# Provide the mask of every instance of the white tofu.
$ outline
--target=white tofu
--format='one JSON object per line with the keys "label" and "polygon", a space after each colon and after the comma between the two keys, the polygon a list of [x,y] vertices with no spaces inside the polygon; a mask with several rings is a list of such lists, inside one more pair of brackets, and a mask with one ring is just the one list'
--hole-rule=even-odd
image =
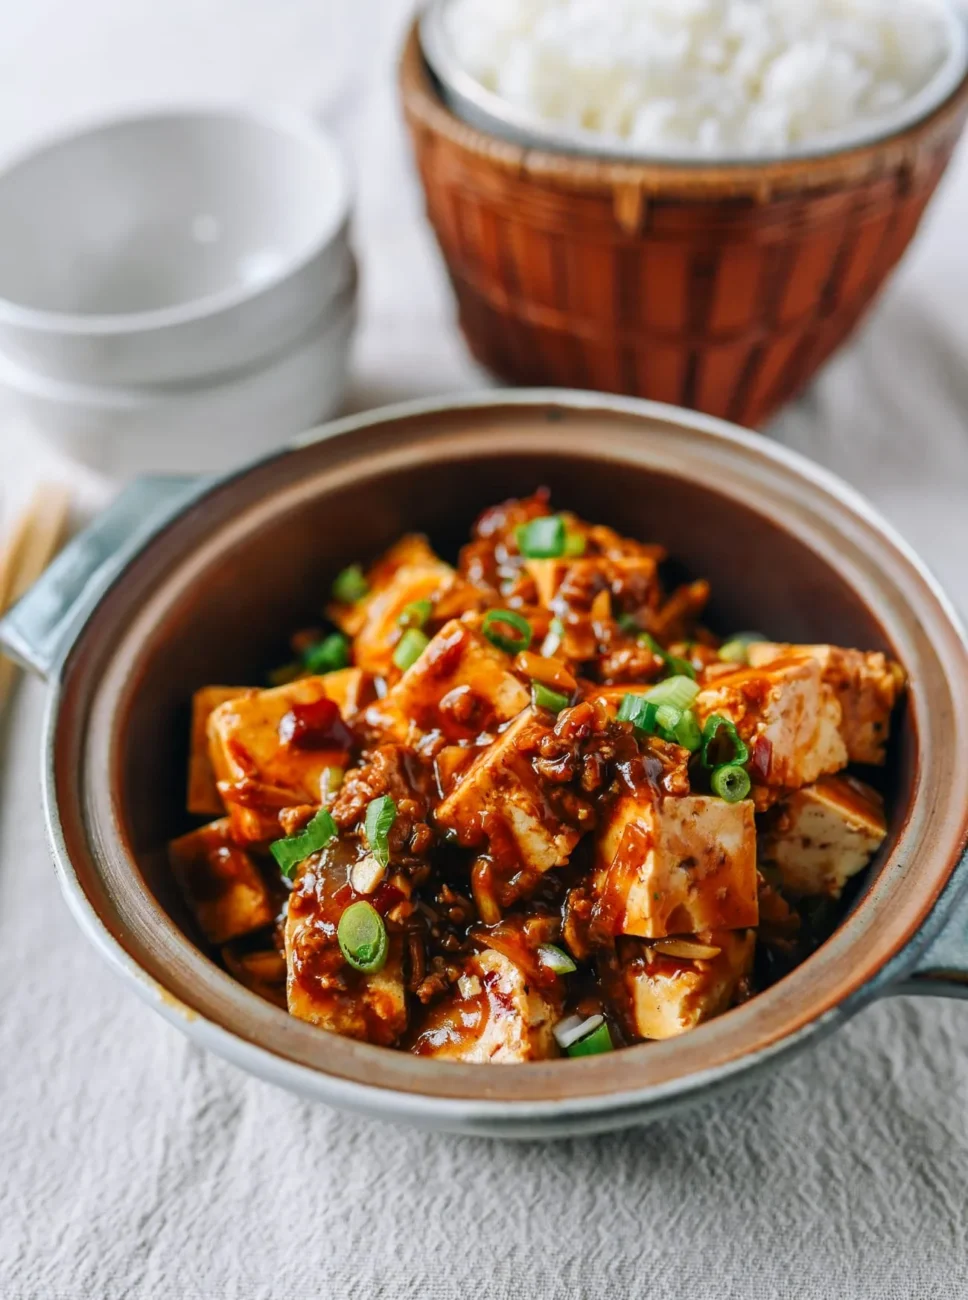
{"label": "white tofu", "polygon": [[394,666],[393,655],[397,644],[405,631],[400,625],[399,620],[407,606],[418,601],[430,601],[433,608],[431,620],[449,617],[482,607],[483,598],[480,592],[462,579],[452,568],[439,560],[432,564],[420,566],[408,565],[399,569],[384,589],[368,598],[365,618],[353,641],[355,663],[366,671],[384,676],[390,675]]}
{"label": "white tofu", "polygon": [[217,686],[208,686],[197,691],[193,694],[187,796],[187,808],[189,812],[202,815],[218,815],[224,812],[224,803],[218,789],[209,751],[207,731],[208,720],[213,710],[223,703],[246,693],[248,688]]}
{"label": "white tofu", "polygon": [[626,944],[616,972],[606,978],[606,987],[629,1032],[641,1039],[660,1040],[677,1036],[726,1011],[736,999],[740,983],[751,972],[755,948],[755,933],[751,930],[708,932],[699,937],[704,944],[720,948],[719,955],[708,959],[696,960],[662,955],[644,945],[631,957]]}
{"label": "white tofu", "polygon": [[[658,594],[658,567],[656,559],[650,555],[632,555],[616,556],[594,555],[596,556],[525,560],[524,566],[535,582],[540,603],[547,608],[556,610],[578,599],[587,607],[596,593],[604,590],[621,599],[629,610],[651,606]],[[567,589],[559,603],[556,598],[567,578]]]}
{"label": "white tofu", "polygon": [[829,645],[788,645],[763,642],[750,644],[749,661],[752,666],[765,666],[780,658],[800,655],[813,658],[820,664],[823,681],[835,692],[842,709],[841,731],[850,761],[878,765],[885,761],[885,747],[889,736],[891,714],[904,686],[904,670],[880,652],[866,652]]}
{"label": "white tofu", "polygon": [[327,615],[346,635],[353,637],[360,631],[367,619],[371,605],[391,583],[398,570],[408,566],[438,568],[444,571],[448,567],[434,553],[424,536],[417,534],[405,534],[395,543],[371,566],[366,575],[368,591],[364,598],[352,604],[331,603],[327,608]]}
{"label": "white tofu", "polygon": [[540,873],[565,864],[583,832],[559,819],[550,803],[543,784],[527,759],[551,728],[530,706],[458,775],[449,794],[437,808],[436,821],[439,827],[453,832],[464,847],[477,847],[497,837],[517,848],[520,866]]}
{"label": "white tofu", "polygon": [[714,712],[732,721],[751,750],[750,774],[767,786],[795,788],[811,783],[824,774],[837,772],[847,765],[848,755],[841,733],[842,709],[833,689],[822,680],[820,664],[814,659],[789,655],[760,668],[744,667],[725,675],[719,675],[701,690],[692,706],[702,724]]}
{"label": "white tofu", "polygon": [[883,801],[876,791],[852,777],[828,777],[790,794],[768,814],[760,835],[759,852],[762,866],[775,869],[783,889],[795,896],[821,896],[838,897],[847,881],[866,866],[887,835]]}
{"label": "white tofu", "polygon": [[465,961],[462,979],[446,999],[430,1010],[412,1047],[414,1053],[455,1061],[477,1063],[514,1063],[546,1059],[559,1055],[552,1028],[559,1017],[559,1008],[528,982],[520,968],[506,956],[489,948]]}
{"label": "white tofu", "polygon": [[330,747],[303,746],[286,740],[284,719],[312,721],[314,705],[343,695],[346,679],[339,673],[302,678],[277,688],[250,691],[218,706],[208,718],[208,736],[212,765],[231,819],[234,837],[242,842],[259,842],[277,837],[280,833],[279,812],[286,807],[301,805],[317,806],[321,800],[321,779],[328,766],[345,766],[348,750],[335,739]]}
{"label": "white tofu", "polygon": [[403,935],[390,932],[388,957],[383,969],[370,975],[356,970],[345,961],[337,941],[337,925],[343,910],[354,899],[351,894],[345,899],[348,864],[356,851],[340,841],[331,852],[312,856],[299,871],[295,889],[289,899],[285,929],[287,977],[287,1001],[290,1014],[336,1034],[386,1046],[394,1044],[407,1028],[408,1015],[403,970]]}
{"label": "white tofu", "polygon": [[169,859],[173,873],[187,903],[205,936],[212,944],[222,944],[270,924],[274,918],[275,911],[268,887],[251,856],[232,840],[230,821],[224,818],[172,841],[169,847]]}
{"label": "white tofu", "polygon": [[711,929],[736,929],[756,925],[758,918],[756,866],[756,836],[753,805],[747,800],[732,804],[711,796],[662,797],[658,799],[626,795],[615,801],[597,832],[595,882],[597,896],[592,927],[609,936],[624,934],[656,939]]}
{"label": "white tofu", "polygon": [[515,718],[530,703],[529,689],[512,673],[510,658],[479,633],[457,619],[447,623],[384,698],[370,706],[366,713],[367,726],[386,738],[414,746],[427,736],[440,736],[449,742],[471,739]]}

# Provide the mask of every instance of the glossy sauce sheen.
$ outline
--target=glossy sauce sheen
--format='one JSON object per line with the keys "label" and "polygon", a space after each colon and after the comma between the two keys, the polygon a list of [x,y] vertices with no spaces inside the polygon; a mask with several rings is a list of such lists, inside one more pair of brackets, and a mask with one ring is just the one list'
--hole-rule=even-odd
{"label": "glossy sauce sheen", "polygon": [[[367,572],[368,591],[354,605],[331,604],[327,611],[360,664],[319,676],[298,673],[290,683],[264,690],[218,687],[199,692],[193,729],[192,788],[224,801],[227,817],[172,844],[172,864],[202,930],[237,979],[321,1028],[378,1044],[452,1060],[515,1062],[559,1055],[554,1028],[564,1017],[604,1015],[614,1046],[682,1031],[748,996],[805,956],[833,923],[833,912],[785,895],[783,879],[757,873],[755,807],[774,837],[782,833],[785,790],[767,785],[777,761],[793,772],[814,735],[790,686],[809,680],[834,721],[856,704],[849,723],[864,737],[886,735],[901,670],[854,651],[828,687],[817,675],[824,647],[781,647],[763,668],[727,665],[699,620],[709,587],[699,578],[667,593],[662,582],[663,551],[565,513],[551,529],[567,540],[566,554],[539,558],[522,554],[522,527],[552,514],[546,492],[486,510],[454,570],[435,556],[424,538],[406,536]],[[641,693],[668,674],[671,655],[697,677],[697,715],[705,695],[724,702],[749,749],[750,802],[730,806],[713,796],[700,756],[616,718],[625,690]],[[376,909],[388,936],[386,963],[370,973],[353,968],[339,944],[338,925],[346,907],[364,900]],[[272,841],[300,833],[325,806],[338,836],[299,863],[290,881],[283,880],[268,850]],[[531,642],[508,651],[485,636],[484,612],[512,609],[527,621]],[[838,807],[863,810],[872,844],[884,811],[876,793],[848,777]],[[368,806],[388,798],[394,811],[385,866],[364,831]],[[394,651],[416,608],[428,644],[404,672],[394,664]],[[534,682],[564,698],[558,714],[532,702]],[[298,658],[330,629],[296,633],[292,651]],[[498,635],[517,635],[512,624],[495,621]],[[574,972],[552,969],[571,959]]]}

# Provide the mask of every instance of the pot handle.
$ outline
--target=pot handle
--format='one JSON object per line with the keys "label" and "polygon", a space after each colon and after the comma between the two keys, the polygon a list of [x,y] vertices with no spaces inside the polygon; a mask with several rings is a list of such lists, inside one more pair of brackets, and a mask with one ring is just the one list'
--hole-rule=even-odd
{"label": "pot handle", "polygon": [[927,934],[927,941],[921,945],[913,963],[903,953],[894,961],[904,969],[896,972],[890,966],[880,973],[878,980],[883,993],[921,994],[968,998],[968,849],[966,849],[925,924],[921,935]]}
{"label": "pot handle", "polygon": [[102,595],[138,551],[159,531],[202,486],[201,479],[177,476],[154,476],[136,479],[117,496],[113,502],[59,552],[46,571],[0,621],[0,649],[21,666],[48,679]]}

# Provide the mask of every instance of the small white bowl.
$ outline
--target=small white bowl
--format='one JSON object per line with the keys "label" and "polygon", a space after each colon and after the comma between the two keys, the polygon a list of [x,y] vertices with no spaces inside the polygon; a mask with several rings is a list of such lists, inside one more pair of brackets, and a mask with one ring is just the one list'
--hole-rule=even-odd
{"label": "small white bowl", "polygon": [[118,479],[149,472],[224,472],[255,456],[278,448],[294,435],[335,414],[343,400],[348,374],[350,352],[356,320],[355,280],[304,335],[262,363],[210,382],[134,387],[91,387],[51,380],[24,369],[0,355],[0,386],[26,426],[78,459]]}
{"label": "small white bowl", "polygon": [[348,233],[350,186],[337,149],[311,120],[289,111],[210,107],[156,111],[87,128],[48,144],[0,173],[0,352],[21,366],[48,377],[85,384],[140,384],[209,377],[259,361],[304,335],[353,275]]}

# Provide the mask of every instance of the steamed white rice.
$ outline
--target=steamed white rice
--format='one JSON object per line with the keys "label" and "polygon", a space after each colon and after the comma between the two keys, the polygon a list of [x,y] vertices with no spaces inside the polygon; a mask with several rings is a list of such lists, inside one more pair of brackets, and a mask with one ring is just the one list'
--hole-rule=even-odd
{"label": "steamed white rice", "polygon": [[546,121],[620,138],[645,152],[697,151],[706,156],[773,154],[807,144],[829,133],[875,120],[921,91],[939,69],[946,54],[946,29],[937,7],[928,0],[454,0],[445,8],[445,28],[457,60],[477,80],[506,101]]}

